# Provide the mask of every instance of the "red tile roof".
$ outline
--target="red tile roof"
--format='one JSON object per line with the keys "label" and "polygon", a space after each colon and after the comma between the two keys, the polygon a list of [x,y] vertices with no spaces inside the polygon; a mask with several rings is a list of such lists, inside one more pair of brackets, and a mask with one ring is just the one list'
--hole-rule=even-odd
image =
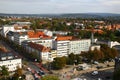
{"label": "red tile roof", "polygon": [[30,47],[38,50],[42,52],[49,52],[50,50],[50,48],[48,48],[42,45],[31,42],[28,43]]}
{"label": "red tile roof", "polygon": [[9,51],[4,47],[0,47],[0,51],[5,53]]}
{"label": "red tile roof", "polygon": [[32,31],[28,31],[27,33],[30,39],[31,38],[41,38],[39,37],[44,38],[51,38],[51,37],[46,35],[41,31],[35,31],[37,32]]}
{"label": "red tile roof", "polygon": [[74,38],[71,36],[57,36],[56,40],[59,41],[68,40],[72,40]]}
{"label": "red tile roof", "polygon": [[103,30],[99,29],[86,29],[86,31],[90,31],[96,33],[102,34],[105,33]]}

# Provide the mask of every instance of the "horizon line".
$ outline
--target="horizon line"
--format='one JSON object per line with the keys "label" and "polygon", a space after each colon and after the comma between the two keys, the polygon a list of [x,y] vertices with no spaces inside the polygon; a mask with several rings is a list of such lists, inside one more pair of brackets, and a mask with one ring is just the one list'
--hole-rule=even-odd
{"label": "horizon line", "polygon": [[39,15],[37,14],[42,15],[49,15],[56,14],[54,15],[67,14],[120,14],[120,13],[114,13],[104,12],[106,13],[102,12],[104,13],[100,12],[88,12],[84,13],[0,13],[1,14],[20,14],[33,15],[34,14],[35,15]]}

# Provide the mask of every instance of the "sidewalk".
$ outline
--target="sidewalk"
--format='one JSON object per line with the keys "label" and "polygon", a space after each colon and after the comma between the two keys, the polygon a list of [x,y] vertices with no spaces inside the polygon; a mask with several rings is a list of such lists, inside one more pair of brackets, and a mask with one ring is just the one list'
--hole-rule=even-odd
{"label": "sidewalk", "polygon": [[49,71],[43,67],[42,68],[42,64],[38,63],[34,63],[35,65],[45,72],[48,73]]}

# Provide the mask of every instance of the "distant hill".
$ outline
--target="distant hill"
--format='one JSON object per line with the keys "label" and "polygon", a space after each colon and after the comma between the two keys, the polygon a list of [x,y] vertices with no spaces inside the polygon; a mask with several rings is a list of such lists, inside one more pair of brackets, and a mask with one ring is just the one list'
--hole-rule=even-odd
{"label": "distant hill", "polygon": [[104,17],[110,17],[108,16],[113,17],[120,16],[120,14],[116,14],[108,13],[79,13],[81,14],[78,13],[76,14],[64,14],[61,16],[66,17],[78,17],[87,18],[91,18]]}
{"label": "distant hill", "polygon": [[75,17],[80,18],[97,18],[100,17],[98,18],[102,17],[100,18],[105,17],[109,17],[109,16],[111,17],[115,17],[119,16],[120,18],[120,14],[106,13],[75,13],[61,14],[10,14],[0,13],[0,16],[13,16],[24,17],[28,16],[29,17],[59,17],[57,18],[62,17],[66,17],[70,18],[68,17],[77,18]]}

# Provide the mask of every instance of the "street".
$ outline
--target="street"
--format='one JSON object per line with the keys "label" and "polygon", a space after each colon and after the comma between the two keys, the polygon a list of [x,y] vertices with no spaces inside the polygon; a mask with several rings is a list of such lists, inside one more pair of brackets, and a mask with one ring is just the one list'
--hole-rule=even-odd
{"label": "street", "polygon": [[[33,61],[27,59],[23,56],[22,56],[18,53],[13,50],[15,49],[10,48],[6,43],[0,40],[0,45],[4,46],[8,51],[12,51],[13,53],[14,54],[22,58],[22,62],[25,62],[23,61],[27,62],[27,63],[26,67],[30,68],[32,71],[30,72],[34,74],[35,72],[40,70],[40,68],[39,67],[35,65],[35,62],[31,62]],[[25,70],[25,72],[26,72],[26,71]]]}
{"label": "street", "polygon": [[111,69],[100,71],[98,71],[98,74],[94,75],[91,74],[92,72],[85,73],[81,75],[77,76],[78,77],[82,79],[91,80],[99,80],[97,79],[106,80],[112,80],[113,73],[114,69],[113,68]]}

